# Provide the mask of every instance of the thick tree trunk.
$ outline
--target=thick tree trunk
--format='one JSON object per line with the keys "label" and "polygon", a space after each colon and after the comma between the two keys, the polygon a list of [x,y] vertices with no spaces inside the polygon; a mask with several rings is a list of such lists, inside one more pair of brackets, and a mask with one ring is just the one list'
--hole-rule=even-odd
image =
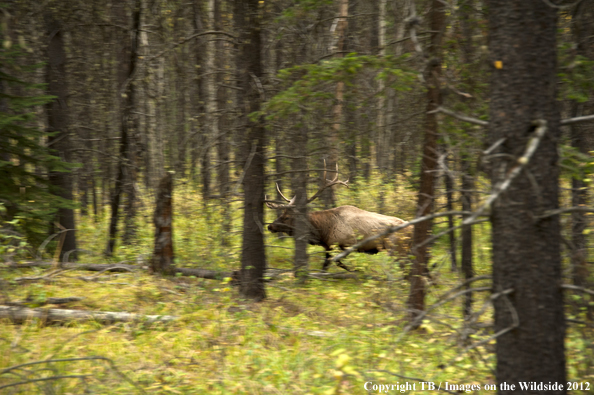
{"label": "thick tree trunk", "polygon": [[[425,78],[427,82],[427,112],[424,129],[425,133],[422,155],[420,182],[417,204],[417,216],[426,216],[432,212],[434,203],[435,175],[438,166],[437,159],[438,122],[436,113],[428,113],[441,104],[440,82],[439,78],[441,74],[441,43],[445,25],[445,9],[440,0],[432,0],[430,17],[431,45],[427,52],[434,57],[429,61]],[[428,274],[429,248],[427,243],[417,248],[416,246],[425,242],[429,236],[433,222],[428,220],[415,225],[413,239],[413,250],[415,257],[410,275],[411,283],[408,304],[411,320],[415,319],[425,308],[425,278]]]}
{"label": "thick tree trunk", "polygon": [[265,131],[262,118],[255,120],[250,119],[247,115],[260,110],[262,97],[258,88],[261,84],[262,71],[261,58],[260,12],[257,0],[235,0],[236,18],[240,35],[239,76],[240,86],[243,90],[246,110],[242,117],[246,126],[245,151],[251,153],[247,160],[243,183],[244,189],[244,212],[240,284],[240,292],[243,297],[256,301],[260,301],[266,298],[263,275],[266,268],[266,260],[264,244],[264,215],[263,211],[264,197],[264,187]]}
{"label": "thick tree trunk", "polygon": [[[492,205],[491,212],[493,250],[493,293],[501,295],[494,299],[495,317],[495,332],[499,334],[496,347],[497,361],[496,378],[499,385],[504,383],[516,385],[515,390],[503,391],[499,393],[527,393],[519,388],[518,382],[566,383],[564,346],[565,322],[561,286],[560,224],[558,216],[536,219],[547,211],[558,208],[559,174],[557,148],[559,137],[559,114],[556,101],[557,80],[556,75],[556,10],[539,0],[487,0],[490,38],[490,60],[494,66],[491,79],[491,95],[489,137],[491,143],[505,137],[493,161],[492,184],[497,185],[506,179],[511,170],[520,164],[515,158],[521,157],[533,135],[535,120],[544,119],[547,123],[545,135],[525,168],[513,181],[505,193]],[[531,391],[531,393],[564,394],[566,390],[552,391]],[[510,289],[510,295],[499,294]]]}
{"label": "thick tree trunk", "polygon": [[[68,105],[68,90],[66,82],[66,57],[63,25],[51,15],[47,15],[48,59],[46,71],[48,94],[57,98],[46,105],[48,117],[48,132],[52,134],[48,138],[48,146],[56,152],[64,162],[71,162],[71,145],[68,121],[69,112]],[[69,256],[73,260],[77,259],[76,225],[75,224],[74,209],[61,207],[58,211],[57,222],[68,231],[64,233],[64,239],[59,257],[60,263],[65,253],[72,251]],[[52,171],[49,175],[50,182],[54,188],[54,193],[58,196],[69,201],[73,201],[73,173]]]}

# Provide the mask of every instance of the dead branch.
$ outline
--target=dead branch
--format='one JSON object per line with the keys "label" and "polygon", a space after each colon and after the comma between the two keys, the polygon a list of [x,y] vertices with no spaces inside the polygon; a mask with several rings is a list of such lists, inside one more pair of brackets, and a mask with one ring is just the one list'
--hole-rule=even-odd
{"label": "dead branch", "polygon": [[80,301],[84,299],[83,297],[66,297],[60,298],[50,297],[45,300],[39,301],[32,301],[28,300],[11,302],[5,302],[4,304],[8,306],[21,307],[25,307],[33,303],[38,306],[41,306],[49,304],[65,304]]}
{"label": "dead branch", "polygon": [[556,209],[557,210],[551,210],[546,212],[542,215],[537,217],[538,220],[543,219],[552,216],[568,212],[594,212],[594,208],[592,207],[576,206],[573,207]]}
{"label": "dead branch", "polygon": [[46,323],[56,323],[93,320],[107,324],[118,322],[142,322],[151,323],[160,322],[164,323],[174,321],[179,318],[175,316],[161,315],[145,315],[123,312],[111,312],[91,311],[77,310],[55,309],[36,309],[8,306],[0,306],[0,319],[5,318],[10,320],[15,323],[22,323],[32,319],[39,319]]}
{"label": "dead branch", "polygon": [[489,124],[488,121],[485,121],[456,113],[456,112],[449,110],[443,107],[440,106],[435,109],[428,112],[426,113],[431,114],[440,112],[469,123],[470,123],[486,127]]}
{"label": "dead branch", "polygon": [[505,301],[509,308],[512,316],[513,322],[511,325],[503,329],[491,336],[478,342],[472,344],[468,346],[463,350],[455,357],[448,362],[445,366],[449,366],[458,360],[461,356],[465,354],[469,351],[491,341],[518,327],[520,323],[518,315],[516,310],[510,301],[507,295],[513,291],[513,289],[507,289],[509,290],[502,291],[495,294],[491,295],[490,299],[492,303],[492,301],[501,296],[505,296]]}
{"label": "dead branch", "polygon": [[529,162],[532,156],[536,150],[542,138],[547,130],[547,121],[540,119],[533,121],[533,125],[537,126],[533,136],[529,140],[524,153],[521,157],[517,159],[516,164],[508,173],[506,178],[495,186],[493,191],[484,204],[470,216],[463,220],[463,225],[468,225],[475,221],[477,217],[481,215],[485,212],[490,209],[495,200],[510,186],[512,182],[521,172]]}
{"label": "dead branch", "polygon": [[594,296],[594,290],[579,286],[568,284],[562,284],[560,288],[567,289],[580,291],[587,294],[592,295]]}
{"label": "dead branch", "polygon": [[[21,368],[35,365],[52,363],[59,362],[72,362],[86,360],[99,360],[107,362],[110,366],[110,369],[127,382],[133,386],[141,393],[146,394],[144,390],[122,372],[118,368],[114,362],[110,359],[106,357],[100,356],[91,356],[89,357],[82,357],[58,359],[49,359],[38,361],[29,362],[13,366],[0,370],[0,375],[5,374],[17,369],[21,369]],[[18,384],[14,383],[7,386],[12,386],[17,385],[33,382],[33,380],[29,380]],[[54,376],[47,379],[57,379],[59,376]],[[0,389],[5,388],[6,386],[2,386]]]}
{"label": "dead branch", "polygon": [[574,117],[572,118],[564,119],[560,121],[560,125],[566,125],[594,120],[594,115],[588,115],[586,116]]}

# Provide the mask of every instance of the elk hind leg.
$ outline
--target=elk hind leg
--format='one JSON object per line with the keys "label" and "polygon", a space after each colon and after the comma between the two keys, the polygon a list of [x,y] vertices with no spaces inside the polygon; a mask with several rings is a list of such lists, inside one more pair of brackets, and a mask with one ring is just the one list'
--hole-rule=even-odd
{"label": "elk hind leg", "polygon": [[[325,271],[327,271],[328,267],[332,264],[330,252],[326,252],[326,258],[324,262],[322,270]],[[339,260],[337,262],[336,260],[336,265],[344,269],[344,270],[351,271],[350,269]]]}

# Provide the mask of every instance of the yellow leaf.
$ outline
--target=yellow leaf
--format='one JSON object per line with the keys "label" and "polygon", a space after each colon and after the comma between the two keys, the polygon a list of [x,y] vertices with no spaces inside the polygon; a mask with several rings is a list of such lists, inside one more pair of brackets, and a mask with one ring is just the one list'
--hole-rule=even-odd
{"label": "yellow leaf", "polygon": [[494,62],[494,65],[496,69],[501,69],[503,68],[503,64],[502,61],[499,60]]}

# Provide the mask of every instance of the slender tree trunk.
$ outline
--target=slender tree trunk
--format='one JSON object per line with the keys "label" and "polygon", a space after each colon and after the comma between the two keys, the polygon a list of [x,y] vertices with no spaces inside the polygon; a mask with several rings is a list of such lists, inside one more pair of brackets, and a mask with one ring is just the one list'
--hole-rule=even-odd
{"label": "slender tree trunk", "polygon": [[293,188],[295,192],[296,199],[295,216],[295,228],[294,233],[295,237],[294,272],[296,277],[300,283],[306,283],[309,273],[307,248],[309,239],[308,235],[310,230],[308,218],[307,199],[307,195],[308,173],[304,171],[308,168],[307,163],[307,155],[308,132],[305,118],[306,114],[302,114],[304,125],[298,128],[294,137],[293,143],[295,148],[293,152],[298,155],[293,160],[292,166],[295,171],[293,179]]}
{"label": "slender tree trunk", "polygon": [[[446,172],[444,175],[444,181],[446,193],[446,207],[447,211],[453,211],[453,201],[454,181],[451,172]],[[456,240],[456,236],[455,231],[451,231],[448,236],[449,240],[449,249],[451,265],[451,271],[456,273],[457,269],[457,259]],[[448,226],[451,230],[454,226],[454,220],[453,215],[448,215],[447,218]],[[444,160],[447,162],[447,159]]]}
{"label": "slender tree trunk", "polygon": [[121,93],[122,100],[120,105],[121,119],[120,155],[118,163],[118,172],[114,192],[111,203],[111,218],[109,228],[108,242],[105,252],[109,257],[114,253],[120,205],[125,193],[126,200],[126,212],[124,234],[123,240],[124,244],[130,244],[134,234],[134,217],[136,212],[135,199],[135,167],[134,136],[135,124],[133,111],[135,100],[135,92],[134,85],[130,79],[133,75],[136,67],[138,56],[138,37],[141,13],[141,0],[136,0],[133,15],[133,28],[129,42],[124,42],[122,49],[123,58],[118,71],[118,89]]}
{"label": "slender tree trunk", "polygon": [[[440,82],[441,68],[441,44],[443,33],[445,29],[445,9],[443,3],[438,0],[432,0],[430,15],[431,45],[427,52],[432,56],[427,67],[425,78],[427,82],[427,112],[424,129],[425,133],[422,154],[420,185],[417,203],[417,216],[426,216],[432,212],[434,204],[435,174],[438,166],[437,148],[438,126],[437,114],[429,113],[441,104]],[[415,247],[425,242],[429,236],[431,229],[432,221],[424,221],[414,226],[413,249],[415,257],[411,272],[411,283],[408,304],[411,319],[416,318],[425,308],[425,278],[428,274],[429,250],[427,243],[419,247]]]}
{"label": "slender tree trunk", "polygon": [[267,297],[263,279],[266,262],[264,243],[264,215],[263,211],[264,197],[264,186],[265,130],[262,118],[255,120],[250,119],[246,115],[260,110],[262,97],[258,88],[261,84],[262,73],[261,54],[262,45],[261,41],[260,20],[262,16],[259,11],[258,0],[235,0],[235,16],[240,34],[239,76],[240,86],[243,90],[246,110],[243,115],[243,121],[246,126],[245,135],[245,150],[251,154],[247,159],[243,184],[244,188],[244,212],[241,269],[240,280],[241,278],[240,292],[243,297],[256,301],[260,301]]}
{"label": "slender tree trunk", "polygon": [[[474,61],[474,54],[473,35],[476,30],[476,24],[474,14],[475,0],[464,0],[459,5],[459,17],[462,34],[462,40],[461,45],[463,62],[471,68]],[[472,157],[465,148],[460,155],[461,177],[461,188],[460,197],[463,211],[471,212],[473,208],[474,175],[472,169]],[[468,280],[474,276],[473,259],[473,234],[472,225],[463,225],[461,232],[461,269],[464,275],[464,279]],[[472,312],[472,303],[473,301],[472,292],[467,292],[464,298],[463,312],[465,319],[469,319]],[[471,77],[472,73],[466,73],[470,76],[464,79],[470,88],[475,85]],[[472,130],[471,128],[467,128],[467,134],[470,135]],[[469,289],[473,284],[469,283],[464,288]]]}
{"label": "slender tree trunk", "polygon": [[[386,115],[386,101],[385,82],[382,78],[378,78],[378,96],[376,120],[376,163],[382,179],[382,185],[387,184],[386,173],[388,160],[387,156],[389,152],[387,141]],[[385,47],[386,41],[386,0],[379,0],[378,33],[378,55],[383,58],[386,53]],[[379,195],[379,212],[384,214],[385,206],[385,195],[382,190]]]}
{"label": "slender tree trunk", "polygon": [[[571,255],[572,275],[574,284],[583,287],[588,286],[588,281],[590,270],[588,266],[588,249],[586,236],[584,232],[589,224],[585,213],[575,211],[571,215],[571,231],[572,251]],[[594,15],[594,0],[584,0],[574,8],[572,19],[572,28],[577,54],[592,60],[594,59],[594,26],[592,22]],[[570,128],[571,146],[584,154],[588,154],[590,150],[587,138],[594,128],[587,124],[572,124]],[[581,177],[573,177],[572,182],[572,206],[586,206],[588,202],[588,194],[585,183]],[[573,116],[585,115],[582,110],[584,105],[573,101],[571,111]],[[591,98],[590,103],[594,102]]]}
{"label": "slender tree trunk", "polygon": [[[558,215],[537,219],[546,212],[558,208],[559,178],[557,146],[559,139],[559,112],[557,107],[556,48],[557,18],[556,9],[543,4],[542,0],[487,0],[490,37],[490,61],[492,65],[489,134],[490,144],[505,137],[505,142],[499,146],[493,161],[492,182],[496,186],[508,178],[511,171],[521,163],[526,163],[525,169],[513,180],[505,193],[491,207],[493,266],[493,285],[495,317],[495,333],[499,333],[496,346],[497,363],[496,378],[499,387],[502,383],[516,384],[515,390],[499,392],[524,394],[517,382],[566,383],[565,355],[564,351],[565,321],[561,280],[560,227]],[[518,161],[534,138],[534,120],[546,120],[546,131],[530,161]],[[563,390],[529,391],[536,394],[563,394],[567,393],[565,385]]]}
{"label": "slender tree trunk", "polygon": [[[328,169],[334,169],[338,159],[338,146],[342,120],[344,93],[344,82],[340,81],[336,83],[335,98],[335,103],[332,110],[333,122],[328,140],[329,150],[329,156],[327,162]],[[332,26],[333,42],[330,49],[331,52],[335,52],[335,57],[339,58],[343,57],[344,44],[348,25],[348,14],[349,0],[339,0],[339,17]],[[336,199],[333,188],[328,188],[323,192],[322,197],[325,208],[335,207]],[[321,180],[323,186],[326,180]]]}
{"label": "slender tree trunk", "polygon": [[[63,25],[52,15],[48,15],[46,22],[48,41],[48,59],[46,71],[48,94],[57,98],[45,106],[48,116],[48,132],[52,134],[48,138],[48,146],[61,156],[64,162],[71,162],[71,146],[69,126],[68,89],[66,82],[66,57]],[[57,222],[66,229],[64,240],[59,256],[60,262],[66,252],[73,251],[69,256],[73,260],[77,259],[76,223],[75,225],[74,209],[61,207],[58,211]],[[51,171],[49,175],[50,182],[54,188],[54,194],[69,201],[73,201],[73,173],[67,172],[57,172]]]}
{"label": "slender tree trunk", "polygon": [[[461,233],[462,254],[461,261],[461,269],[464,275],[464,279],[468,280],[474,276],[473,261],[473,236],[472,225],[463,225]],[[472,211],[472,191],[474,188],[474,179],[471,173],[471,165],[469,155],[465,153],[461,153],[461,168],[462,172],[461,179],[461,198],[463,211]],[[465,295],[463,311],[465,319],[469,317],[472,311],[472,293],[470,292]],[[465,288],[468,289],[473,285],[469,282]]]}

